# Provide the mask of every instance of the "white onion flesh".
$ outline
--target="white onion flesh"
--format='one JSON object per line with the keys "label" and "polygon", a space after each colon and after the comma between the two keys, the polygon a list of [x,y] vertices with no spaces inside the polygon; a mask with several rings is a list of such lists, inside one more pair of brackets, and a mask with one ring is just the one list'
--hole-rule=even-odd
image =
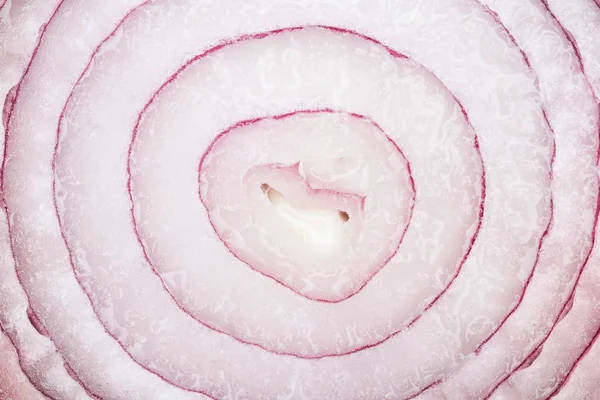
{"label": "white onion flesh", "polygon": [[600,254],[598,249],[600,96],[600,4],[595,0],[355,0],[260,0],[256,1],[140,0],[7,0],[0,4],[0,97],[3,101],[0,249],[0,399],[466,399],[592,399],[600,396],[597,339],[600,334]]}

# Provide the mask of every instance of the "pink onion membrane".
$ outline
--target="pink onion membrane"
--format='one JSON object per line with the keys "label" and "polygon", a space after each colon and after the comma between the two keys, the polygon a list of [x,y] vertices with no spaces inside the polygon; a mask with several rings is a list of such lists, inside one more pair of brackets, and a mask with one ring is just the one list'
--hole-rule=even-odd
{"label": "pink onion membrane", "polygon": [[0,275],[0,399],[488,399],[585,399],[598,397],[597,338],[600,333],[597,248],[600,66],[600,6],[595,0],[468,0],[329,1],[293,0],[274,1],[112,0],[106,2],[7,0],[0,5],[0,97],[4,98]]}

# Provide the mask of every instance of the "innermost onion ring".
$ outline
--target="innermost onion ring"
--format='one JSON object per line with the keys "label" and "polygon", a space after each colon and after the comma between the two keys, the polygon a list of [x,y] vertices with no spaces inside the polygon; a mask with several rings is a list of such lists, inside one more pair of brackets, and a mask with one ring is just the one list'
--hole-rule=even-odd
{"label": "innermost onion ring", "polygon": [[210,221],[220,238],[234,255],[255,269],[308,298],[330,302],[342,300],[357,292],[396,252],[409,223],[414,203],[414,184],[408,163],[399,149],[377,126],[364,117],[325,109],[306,111],[239,123],[218,136],[204,155],[200,167],[200,180],[202,201],[209,214]]}

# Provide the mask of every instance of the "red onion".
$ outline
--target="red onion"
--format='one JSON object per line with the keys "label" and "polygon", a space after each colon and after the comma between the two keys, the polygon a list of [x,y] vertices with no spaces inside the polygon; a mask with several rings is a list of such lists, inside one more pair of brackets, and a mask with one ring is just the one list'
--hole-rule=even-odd
{"label": "red onion", "polygon": [[0,399],[541,399],[592,399],[599,396],[596,339],[600,334],[600,272],[596,234],[599,208],[600,6],[596,0],[439,0],[357,1],[269,0],[245,1],[164,0],[148,1],[0,0],[0,98],[4,98],[0,222]]}

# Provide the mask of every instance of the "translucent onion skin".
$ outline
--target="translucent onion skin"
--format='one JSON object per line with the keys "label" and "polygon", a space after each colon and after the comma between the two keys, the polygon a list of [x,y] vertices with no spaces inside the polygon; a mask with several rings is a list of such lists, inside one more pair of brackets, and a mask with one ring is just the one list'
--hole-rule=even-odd
{"label": "translucent onion skin", "polygon": [[325,0],[105,0],[0,0],[0,96],[2,100],[0,196],[0,400],[75,399],[249,399],[330,400],[431,399],[600,399],[598,356],[600,329],[600,252],[596,239],[600,206],[600,3],[596,0]]}

